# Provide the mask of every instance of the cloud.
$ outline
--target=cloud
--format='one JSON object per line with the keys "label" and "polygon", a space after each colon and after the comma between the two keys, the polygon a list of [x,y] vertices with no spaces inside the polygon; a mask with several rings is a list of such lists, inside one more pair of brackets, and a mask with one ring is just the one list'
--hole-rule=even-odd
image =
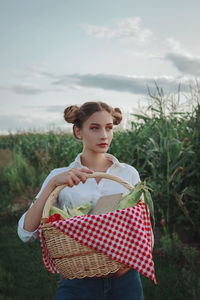
{"label": "cloud", "polygon": [[168,48],[168,52],[173,52],[177,53],[188,54],[188,53],[183,47],[180,42],[180,41],[177,40],[173,38],[166,38],[168,39],[164,40],[163,45],[164,43],[164,46]]}
{"label": "cloud", "polygon": [[166,59],[170,60],[173,64],[180,72],[184,74],[196,76],[200,76],[200,57],[198,56],[192,56],[192,55],[173,52],[170,53],[170,52],[165,55]]}
{"label": "cloud", "polygon": [[[52,91],[64,91],[64,88],[78,89],[85,88],[96,88],[118,92],[127,92],[133,94],[147,95],[148,88],[153,89],[155,88],[155,83],[160,87],[169,92],[177,92],[179,84],[181,87],[181,91],[188,91],[188,86],[193,84],[194,79],[190,77],[182,77],[166,76],[168,75],[150,77],[142,76],[129,76],[109,74],[69,74],[67,75],[62,75],[53,77],[57,79],[50,82],[51,86],[47,89],[43,89],[36,85],[26,84],[16,85],[9,87],[0,87],[0,89],[8,90],[13,92],[17,94],[32,95],[37,95],[42,93],[46,93]],[[59,112],[63,111],[63,106],[59,106],[55,105],[48,108],[49,112]]]}
{"label": "cloud", "polygon": [[46,107],[46,111],[51,112],[58,112],[58,113],[62,112],[63,113],[65,108],[67,107],[63,105],[53,105],[51,106]]}
{"label": "cloud", "polygon": [[48,112],[48,109],[39,111],[37,107],[32,107],[28,109],[28,106],[23,112],[9,113],[4,113],[0,114],[0,134],[4,134],[22,132],[29,131],[33,132],[34,131],[39,132],[51,130],[57,130],[61,129],[65,130],[69,130],[70,128],[59,114],[54,114],[50,112]]}
{"label": "cloud", "polygon": [[173,38],[168,38],[164,43],[168,49],[166,53],[163,58],[169,60],[177,70],[184,74],[195,76],[200,76],[200,56],[196,56],[192,55],[187,51],[183,47],[180,42]]}
{"label": "cloud", "polygon": [[23,115],[19,113],[20,114],[10,114],[0,115],[0,132],[3,133],[14,132],[26,130],[32,130],[37,127],[44,127],[45,123],[44,120],[43,120],[39,118],[35,119],[32,115],[26,116]]}
{"label": "cloud", "polygon": [[0,85],[0,89],[5,90],[11,91],[17,94],[34,95],[40,94],[48,91],[46,90],[41,88],[37,85],[31,84],[17,84],[9,87],[1,86]]}
{"label": "cloud", "polygon": [[22,71],[15,71],[16,76],[21,79],[25,80],[29,80],[29,82],[32,80],[37,80],[39,81],[44,78],[52,79],[56,76],[52,73],[48,71],[48,65],[44,63],[33,63],[28,66]]}
{"label": "cloud", "polygon": [[53,73],[46,71],[47,67],[46,64],[42,64],[36,63],[35,64],[31,64],[30,67],[27,68],[27,74],[31,75],[31,76],[40,78],[41,77],[55,78],[55,75]]}
{"label": "cloud", "polygon": [[[41,88],[39,85],[35,84],[14,84],[16,85],[6,86],[8,87],[2,86],[0,86],[0,89],[3,90],[14,92],[15,94],[28,95],[36,95],[44,93],[53,92],[60,92],[64,91],[60,88],[56,88],[54,87],[53,91],[51,87],[47,86],[47,88]],[[55,75],[54,80],[56,77]]]}
{"label": "cloud", "polygon": [[132,18],[126,18],[117,20],[113,23],[114,24],[101,26],[89,25],[84,24],[80,25],[85,31],[88,35],[94,36],[97,38],[99,38],[116,39],[120,41],[132,41],[138,43],[145,43],[152,39],[153,34],[152,31],[146,28],[142,28],[141,25],[141,18],[139,17],[134,17]]}
{"label": "cloud", "polygon": [[30,84],[17,84],[19,85],[15,85],[10,89],[13,90],[15,93],[20,94],[24,94],[31,95],[40,94],[45,92],[45,90],[36,85]]}
{"label": "cloud", "polygon": [[188,88],[188,86],[191,82],[191,78],[179,78],[167,76],[154,77],[136,76],[126,76],[107,74],[87,74],[83,75],[77,74],[61,76],[58,80],[53,82],[54,85],[60,85],[69,87],[73,85],[73,84],[80,87],[99,88],[106,90],[112,90],[122,92],[127,92],[135,94],[147,94],[147,87],[151,88],[155,88],[155,81],[158,86],[163,88],[167,90],[167,92],[177,92],[179,84],[181,84],[181,90],[185,92]]}
{"label": "cloud", "polygon": [[[37,111],[54,113],[63,113],[65,108],[66,108],[66,105],[53,105],[43,106],[45,105],[41,106],[35,106],[35,105],[32,107],[32,111],[34,108],[35,112],[37,109]],[[27,109],[31,107],[29,106],[27,106]]]}

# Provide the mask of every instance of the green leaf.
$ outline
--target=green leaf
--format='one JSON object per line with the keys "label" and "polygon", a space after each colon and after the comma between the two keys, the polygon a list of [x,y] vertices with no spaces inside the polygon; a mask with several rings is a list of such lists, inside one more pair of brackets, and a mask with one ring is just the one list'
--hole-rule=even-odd
{"label": "green leaf", "polygon": [[150,190],[144,189],[143,192],[144,192],[144,196],[145,206],[147,214],[148,217],[147,206],[148,204],[150,211],[153,221],[153,227],[155,226],[155,222],[154,211],[154,207],[151,195],[149,191]]}

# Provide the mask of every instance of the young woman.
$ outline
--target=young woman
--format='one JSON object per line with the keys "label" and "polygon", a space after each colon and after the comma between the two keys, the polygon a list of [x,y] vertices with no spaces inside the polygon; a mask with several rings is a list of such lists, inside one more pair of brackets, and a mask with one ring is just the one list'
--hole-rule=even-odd
{"label": "young woman", "polygon": [[[64,168],[54,169],[48,176],[44,182],[40,191],[36,197],[36,201],[32,204],[26,213],[20,219],[18,225],[18,236],[25,242],[33,240],[37,238],[37,229],[40,223],[43,209],[46,201],[48,197],[55,188],[60,185],[67,184],[67,187],[61,191],[57,200],[57,205],[62,208],[71,202],[75,207],[90,201],[95,205],[101,196],[119,193],[127,194],[129,191],[120,184],[110,180],[95,178],[86,179],[86,173],[101,172],[109,173],[120,177],[134,185],[140,180],[137,170],[133,167],[125,163],[121,163],[112,155],[107,153],[113,137],[113,125],[118,125],[122,119],[121,109],[117,108],[113,108],[103,102],[87,102],[79,107],[74,105],[66,108],[64,112],[64,117],[66,121],[73,124],[73,131],[75,138],[82,140],[83,146],[83,150],[69,166]],[[112,300],[143,300],[143,293],[139,273],[133,269],[127,268],[127,270],[119,271],[117,273],[99,278],[89,278],[68,280],[62,278],[61,282],[56,293],[56,300],[101,300],[105,299]]]}

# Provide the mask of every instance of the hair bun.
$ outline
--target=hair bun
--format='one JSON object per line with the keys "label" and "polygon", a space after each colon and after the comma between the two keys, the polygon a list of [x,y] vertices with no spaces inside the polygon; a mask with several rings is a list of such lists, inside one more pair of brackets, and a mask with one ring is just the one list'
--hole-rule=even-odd
{"label": "hair bun", "polygon": [[78,115],[78,113],[80,109],[80,107],[76,105],[74,105],[67,107],[64,111],[64,119],[67,121],[65,122],[72,123],[74,124],[76,122]]}
{"label": "hair bun", "polygon": [[113,108],[113,124],[116,125],[120,124],[120,123],[122,120],[122,113],[120,109],[121,108],[116,107],[118,108]]}

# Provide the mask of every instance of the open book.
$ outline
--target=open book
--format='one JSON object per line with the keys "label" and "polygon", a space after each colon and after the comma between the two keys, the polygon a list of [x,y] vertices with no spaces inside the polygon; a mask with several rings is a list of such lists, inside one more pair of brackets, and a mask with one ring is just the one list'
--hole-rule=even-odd
{"label": "open book", "polygon": [[98,201],[91,214],[96,215],[110,212],[115,210],[120,201],[121,201],[122,197],[122,193],[117,193],[119,194],[114,194],[100,197]]}

